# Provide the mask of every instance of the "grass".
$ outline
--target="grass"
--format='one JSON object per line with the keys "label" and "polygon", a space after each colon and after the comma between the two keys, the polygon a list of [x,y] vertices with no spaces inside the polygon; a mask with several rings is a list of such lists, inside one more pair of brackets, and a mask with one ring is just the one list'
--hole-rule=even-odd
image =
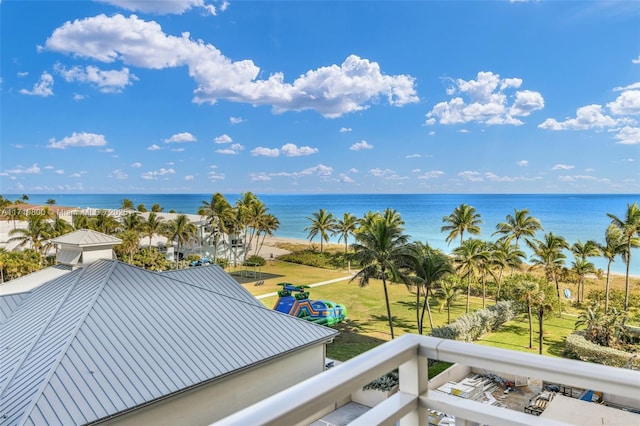
{"label": "grass", "polygon": [[[294,284],[311,284],[341,278],[346,280],[329,285],[316,287],[310,290],[311,299],[324,299],[344,304],[348,311],[348,320],[334,327],[340,332],[332,344],[327,346],[327,356],[333,359],[344,361],[389,340],[390,336],[381,282],[373,280],[369,286],[360,287],[356,281],[349,282],[349,274],[345,271],[322,269],[275,260],[269,261],[261,269],[261,277],[252,277],[240,276],[238,267],[234,273],[233,268],[226,269],[249,291],[256,296],[274,292],[280,288],[277,284],[281,282],[290,282]],[[517,319],[506,324],[501,330],[484,336],[477,344],[533,353],[538,353],[537,322],[534,318],[534,348],[529,348],[528,320],[522,314]],[[415,304],[415,294],[401,284],[388,284],[395,336],[417,332]],[[574,331],[575,321],[582,310],[574,308],[567,308],[562,317],[555,316],[545,319],[543,355],[562,357],[565,337]],[[447,309],[439,311],[439,301],[433,298],[430,303],[435,327],[447,324]],[[466,296],[461,294],[453,304],[451,311],[451,321],[465,313]],[[472,311],[482,307],[481,298],[471,297],[470,307]],[[265,306],[272,309],[277,299],[276,295],[261,300]],[[612,288],[624,288],[624,277],[617,276]],[[587,288],[603,287],[603,281],[592,281],[587,284]],[[431,334],[426,314],[424,334]],[[640,284],[636,278],[632,283],[632,288],[637,291]],[[253,285],[259,280],[263,280],[264,284],[260,286]],[[487,299],[487,305],[493,304],[492,300]]]}

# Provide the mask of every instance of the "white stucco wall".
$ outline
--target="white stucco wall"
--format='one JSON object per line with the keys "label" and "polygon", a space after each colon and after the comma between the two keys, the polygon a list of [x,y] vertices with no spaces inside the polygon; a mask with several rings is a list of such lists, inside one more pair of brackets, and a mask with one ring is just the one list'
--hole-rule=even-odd
{"label": "white stucco wall", "polygon": [[237,411],[323,371],[325,362],[324,345],[320,344],[297,352],[243,372],[237,373],[229,377],[153,404],[124,416],[113,419],[106,424],[138,426],[143,425],[208,425]]}

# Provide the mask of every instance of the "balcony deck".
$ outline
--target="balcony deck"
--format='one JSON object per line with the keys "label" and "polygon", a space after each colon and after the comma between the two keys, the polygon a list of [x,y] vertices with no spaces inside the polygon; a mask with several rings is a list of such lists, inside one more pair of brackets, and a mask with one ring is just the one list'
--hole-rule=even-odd
{"label": "balcony deck", "polygon": [[[350,423],[354,426],[387,425],[428,425],[429,409],[455,416],[457,425],[475,424],[538,426],[568,425],[577,424],[568,419],[555,419],[548,416],[539,417],[506,408],[481,403],[429,389],[428,359],[447,361],[489,371],[496,371],[558,383],[585,389],[594,389],[608,395],[636,400],[640,399],[640,372],[571,360],[548,357],[417,335],[408,334],[373,349],[243,410],[216,423],[218,425],[309,425],[330,407],[335,407],[338,401],[343,401],[352,393],[366,384],[394,369],[399,368],[399,391]],[[611,417],[600,414],[595,420],[598,425],[621,424],[616,418],[620,410],[604,407],[611,411]],[[640,425],[640,415],[624,412],[633,423]]]}

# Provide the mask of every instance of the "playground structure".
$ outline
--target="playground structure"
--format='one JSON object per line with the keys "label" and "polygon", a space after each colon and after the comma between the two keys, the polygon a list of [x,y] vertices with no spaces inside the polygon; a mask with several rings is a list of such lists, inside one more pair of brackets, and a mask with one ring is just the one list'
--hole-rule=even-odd
{"label": "playground structure", "polygon": [[344,305],[324,300],[309,300],[309,292],[305,290],[310,286],[300,285],[297,286],[289,283],[279,283],[282,289],[278,291],[278,298],[273,309],[277,311],[323,325],[328,326],[332,326],[344,320],[347,316],[347,311]]}

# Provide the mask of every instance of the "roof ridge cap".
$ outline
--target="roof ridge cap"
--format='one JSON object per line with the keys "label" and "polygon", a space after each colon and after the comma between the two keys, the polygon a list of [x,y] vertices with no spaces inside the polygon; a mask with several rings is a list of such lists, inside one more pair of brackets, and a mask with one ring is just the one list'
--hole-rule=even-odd
{"label": "roof ridge cap", "polygon": [[[112,264],[93,295],[89,303],[88,302],[81,317],[77,322],[76,326],[67,339],[54,362],[52,362],[49,371],[46,375],[39,388],[30,402],[23,411],[22,418],[30,414],[40,398],[45,388],[65,355],[69,347],[77,335],[81,327],[84,323],[88,315],[119,262],[107,259],[101,259],[91,265],[95,265],[99,262],[111,262]],[[84,276],[90,265],[82,269],[82,272],[72,285],[57,309],[55,314],[51,317],[47,324],[49,325],[71,293],[76,287],[82,276]]]}

